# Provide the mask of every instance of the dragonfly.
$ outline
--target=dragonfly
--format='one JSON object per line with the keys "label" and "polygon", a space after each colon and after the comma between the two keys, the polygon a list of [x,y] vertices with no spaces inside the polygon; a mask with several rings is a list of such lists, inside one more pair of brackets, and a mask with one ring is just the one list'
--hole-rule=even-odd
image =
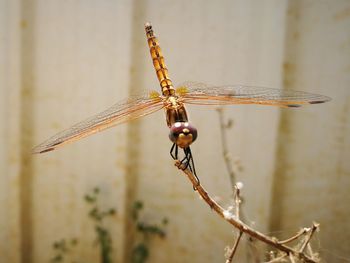
{"label": "dragonfly", "polygon": [[194,174],[199,182],[195,169],[192,152],[190,146],[196,139],[198,135],[197,129],[189,121],[185,104],[207,105],[254,104],[296,108],[305,105],[322,103],[331,100],[326,96],[300,91],[259,87],[239,85],[219,86],[213,86],[198,82],[184,82],[175,89],[169,75],[159,43],[158,39],[155,35],[151,23],[145,23],[145,30],[150,53],[155,71],[160,85],[161,92],[151,91],[118,103],[100,113],[74,125],[66,130],[60,132],[37,146],[33,149],[33,153],[45,153],[67,144],[73,142],[111,127],[145,116],[163,109],[165,110],[166,122],[169,129],[169,138],[173,144],[170,150],[171,157],[175,160],[179,160],[179,151],[182,151],[180,161],[184,169],[189,168]]}

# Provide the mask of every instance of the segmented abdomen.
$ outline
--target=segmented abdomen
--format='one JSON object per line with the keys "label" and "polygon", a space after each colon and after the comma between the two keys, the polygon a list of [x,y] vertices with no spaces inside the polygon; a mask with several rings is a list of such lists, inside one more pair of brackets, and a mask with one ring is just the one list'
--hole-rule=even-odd
{"label": "segmented abdomen", "polygon": [[165,64],[161,49],[159,45],[158,39],[155,36],[153,32],[152,26],[148,23],[146,23],[145,26],[146,34],[150,51],[150,52],[153,62],[154,67],[162,90],[162,94],[165,96],[174,95],[175,91],[173,87],[172,82],[169,77],[168,70]]}

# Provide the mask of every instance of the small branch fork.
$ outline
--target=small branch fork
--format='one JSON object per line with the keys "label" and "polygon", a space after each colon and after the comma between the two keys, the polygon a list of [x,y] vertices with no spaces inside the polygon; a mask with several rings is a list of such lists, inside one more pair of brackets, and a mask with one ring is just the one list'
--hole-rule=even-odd
{"label": "small branch fork", "polygon": [[[222,106],[217,108],[216,109],[219,117],[222,151],[223,158],[225,162],[227,171],[229,176],[231,185],[231,189],[233,189],[234,195],[233,195],[235,203],[236,213],[235,212],[236,218],[246,222],[245,216],[242,209],[240,209],[241,199],[239,196],[241,187],[242,189],[243,183],[237,183],[237,176],[243,168],[239,160],[239,159],[234,160],[231,155],[228,149],[227,130],[233,127],[233,123],[234,123],[232,119],[225,120],[224,115],[224,109]],[[248,238],[246,241],[247,246],[249,249],[251,251],[247,253],[246,261],[255,263],[260,262],[258,254],[256,250],[257,248],[255,244],[256,240],[252,238]],[[229,259],[227,263],[233,262],[232,261],[235,250],[231,249],[232,255],[227,257]]]}
{"label": "small branch fork", "polygon": [[[236,205],[234,214],[222,207],[210,197],[208,193],[197,180],[193,173],[188,168],[184,168],[179,160],[175,160],[175,166],[183,172],[191,182],[194,188],[202,198],[210,207],[213,210],[229,223],[239,230],[239,235],[233,247],[230,252],[231,262],[242,235],[244,233],[265,243],[284,253],[280,258],[290,257],[289,258],[291,262],[295,262],[295,259],[299,259],[305,262],[317,263],[319,259],[315,259],[314,255],[308,256],[305,252],[306,247],[310,253],[311,249],[309,243],[315,231],[318,229],[319,225],[315,223],[311,228],[305,228],[294,236],[284,241],[280,241],[276,238],[265,235],[245,224],[239,218],[239,210],[240,196],[239,198],[240,187],[236,185],[235,201]],[[301,246],[298,250],[286,245],[286,244],[295,240],[305,234],[308,234]],[[275,257],[269,262],[277,262]]]}
{"label": "small branch fork", "polygon": [[219,107],[215,110],[217,110],[219,116],[221,141],[222,147],[222,152],[226,167],[226,168],[228,172],[231,184],[231,187],[234,188],[236,180],[236,175],[240,169],[240,163],[239,165],[233,161],[233,159],[228,149],[227,144],[228,146],[226,133],[225,131],[231,127],[232,127],[234,121],[230,120],[229,119],[226,123],[224,120],[224,111],[222,107]]}
{"label": "small branch fork", "polygon": [[[235,209],[234,214],[236,219],[239,220],[240,220],[240,205],[241,201],[240,196],[240,189],[241,189],[243,185],[240,183],[236,183],[234,186],[234,193]],[[239,232],[238,236],[231,250],[227,251],[230,253],[228,253],[226,263],[231,263],[235,254],[239,243],[243,233],[244,232],[240,231]],[[231,215],[229,210],[226,210],[224,216],[233,216]]]}
{"label": "small branch fork", "polygon": [[236,240],[232,248],[229,252],[229,254],[227,258],[226,263],[231,263],[235,254],[236,251],[241,238],[243,233],[244,232],[240,231]]}

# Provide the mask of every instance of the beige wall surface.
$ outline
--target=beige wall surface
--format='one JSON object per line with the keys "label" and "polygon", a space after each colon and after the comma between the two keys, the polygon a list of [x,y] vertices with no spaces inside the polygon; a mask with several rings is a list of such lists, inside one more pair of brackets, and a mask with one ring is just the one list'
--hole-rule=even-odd
{"label": "beige wall surface", "polygon": [[[215,85],[240,84],[302,90],[332,96],[330,103],[295,109],[283,109],[259,106],[231,106],[225,108],[225,116],[234,120],[234,126],[227,131],[227,146],[233,156],[239,158],[243,168],[237,179],[243,182],[244,210],[248,223],[262,232],[284,238],[315,221],[322,224],[316,236],[316,248],[325,262],[350,262],[350,208],[350,151],[349,111],[350,102],[350,2],[346,0],[326,1],[306,0],[228,1],[170,1],[118,0],[86,1],[0,0],[0,130],[0,204],[2,208],[0,219],[0,262],[47,262],[55,255],[51,244],[63,238],[77,238],[79,243],[68,255],[78,262],[99,262],[99,252],[95,242],[94,224],[87,215],[89,208],[82,197],[96,186],[101,189],[101,207],[117,209],[117,214],[105,221],[113,239],[113,262],[128,262],[133,245],[139,240],[130,217],[130,211],[135,200],[142,200],[145,205],[143,220],[150,223],[159,222],[166,216],[169,220],[166,239],[152,238],[148,243],[151,252],[149,262],[224,262],[224,247],[233,243],[232,228],[211,211],[197,196],[188,182],[174,166],[169,154],[170,144],[163,111],[119,126],[47,154],[31,156],[30,149],[55,133],[108,107],[131,94],[158,88],[144,33],[144,22],[151,21],[160,42],[171,77],[176,86],[187,79]],[[223,158],[218,115],[214,107],[190,106],[188,111],[200,134],[192,148],[197,171],[203,185],[225,207],[231,204],[232,191]],[[243,249],[239,252],[240,262],[246,262]]]}

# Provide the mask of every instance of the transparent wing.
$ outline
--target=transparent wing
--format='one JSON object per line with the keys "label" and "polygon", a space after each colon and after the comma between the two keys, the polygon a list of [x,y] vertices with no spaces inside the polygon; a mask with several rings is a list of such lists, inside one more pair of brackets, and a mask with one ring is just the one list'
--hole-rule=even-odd
{"label": "transparent wing", "polygon": [[315,94],[299,91],[268,88],[237,85],[233,86],[223,86],[219,87],[211,86],[202,83],[194,82],[185,82],[176,89],[177,93],[182,99],[186,103],[192,104],[209,105],[238,104],[252,104],[271,105],[285,107],[298,107],[307,104],[311,104],[322,103],[330,100],[330,98],[322,95]]}
{"label": "transparent wing", "polygon": [[76,124],[70,128],[55,135],[34,148],[31,152],[35,153],[42,153],[54,150],[58,147],[71,142],[78,140],[87,136],[122,123],[128,121],[150,114],[163,108],[164,104],[160,96],[154,94],[149,94],[142,96],[128,99],[114,105],[108,109],[79,123]]}

